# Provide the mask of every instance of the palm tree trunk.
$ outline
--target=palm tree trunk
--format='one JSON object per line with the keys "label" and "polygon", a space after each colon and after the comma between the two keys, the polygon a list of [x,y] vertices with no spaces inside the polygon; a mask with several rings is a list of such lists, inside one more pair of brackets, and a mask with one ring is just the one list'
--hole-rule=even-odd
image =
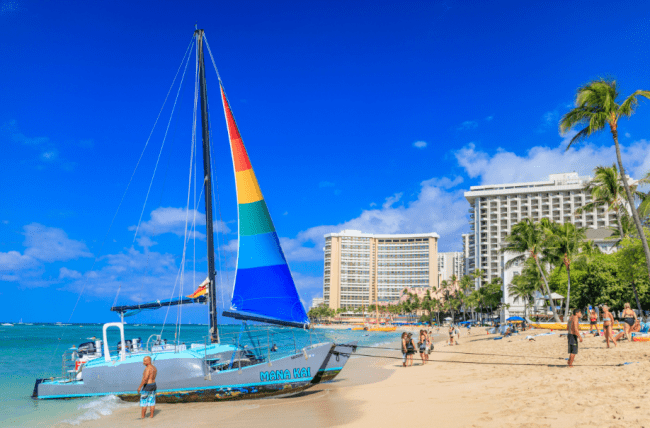
{"label": "palm tree trunk", "polygon": [[628,184],[622,161],[618,139],[618,135],[616,127],[612,127],[610,123],[611,131],[614,139],[617,159],[621,176],[632,215],[640,237],[644,251],[647,270],[650,278],[650,252],[644,230],[636,209],[634,199]]}
{"label": "palm tree trunk", "polygon": [[622,222],[621,224],[620,214],[618,210],[615,213],[617,224],[618,229],[620,238],[619,242],[625,237],[623,233]]}
{"label": "palm tree trunk", "polygon": [[565,315],[565,320],[567,320],[569,316],[570,304],[570,289],[571,285],[570,274],[570,266],[569,264],[565,262],[566,267],[568,284],[566,300]]}
{"label": "palm tree trunk", "polygon": [[636,286],[634,281],[631,282],[631,283],[634,293],[638,309],[641,314],[643,314],[644,313],[641,307],[639,298]]}
{"label": "palm tree trunk", "polygon": [[559,323],[561,322],[557,314],[554,301],[551,298],[551,292],[545,275],[540,265],[538,260],[537,255],[533,255],[533,257],[536,263],[542,277],[549,299],[551,303],[551,308],[555,322]]}

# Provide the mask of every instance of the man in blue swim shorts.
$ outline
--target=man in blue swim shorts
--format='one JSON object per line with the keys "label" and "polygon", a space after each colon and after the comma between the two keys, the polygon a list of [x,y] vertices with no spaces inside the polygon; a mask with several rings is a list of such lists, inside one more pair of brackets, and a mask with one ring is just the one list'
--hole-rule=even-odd
{"label": "man in blue swim shorts", "polygon": [[140,395],[141,417],[145,419],[147,407],[150,408],[150,417],[153,418],[155,409],[156,391],[157,389],[155,381],[156,380],[157,370],[151,362],[151,358],[148,356],[144,358],[143,363],[145,367],[141,384],[138,388],[138,392]]}

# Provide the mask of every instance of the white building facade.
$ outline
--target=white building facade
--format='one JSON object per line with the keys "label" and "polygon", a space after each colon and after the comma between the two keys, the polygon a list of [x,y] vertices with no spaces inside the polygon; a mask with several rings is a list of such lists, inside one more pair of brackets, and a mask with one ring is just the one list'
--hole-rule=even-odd
{"label": "white building facade", "polygon": [[312,299],[312,302],[310,308],[315,308],[323,304],[324,302],[324,298],[322,297],[316,297]]}
{"label": "white building facade", "polygon": [[470,240],[473,235],[471,234],[462,234],[463,248],[463,255],[464,275],[471,275],[475,269],[474,264],[474,258],[470,257]]}
{"label": "white building facade", "polygon": [[591,196],[584,189],[592,177],[580,176],[576,173],[551,174],[547,181],[478,186],[472,186],[465,196],[470,205],[470,226],[471,232],[468,237],[468,256],[473,269],[480,269],[485,272],[487,282],[499,276],[503,280],[504,302],[510,304],[512,311],[523,312],[523,302],[514,303],[508,295],[508,287],[513,277],[520,273],[522,266],[514,266],[506,271],[504,267],[511,255],[504,256],[500,251],[502,244],[514,225],[527,217],[537,222],[543,218],[559,223],[572,223],[579,227],[591,229],[605,230],[617,224],[615,214],[606,210],[604,206],[597,207],[592,210],[577,215],[575,210],[591,202]]}
{"label": "white building facade", "polygon": [[399,298],[406,287],[437,287],[438,272],[437,265],[437,246],[439,235],[435,233],[417,234],[370,234],[355,230],[345,230],[340,232],[325,235],[323,292],[324,302],[332,309],[366,307],[377,302],[393,301]]}
{"label": "white building facade", "polygon": [[458,281],[465,273],[463,252],[446,252],[444,253],[438,253],[438,281],[437,285],[439,288],[442,281],[449,281],[454,274]]}

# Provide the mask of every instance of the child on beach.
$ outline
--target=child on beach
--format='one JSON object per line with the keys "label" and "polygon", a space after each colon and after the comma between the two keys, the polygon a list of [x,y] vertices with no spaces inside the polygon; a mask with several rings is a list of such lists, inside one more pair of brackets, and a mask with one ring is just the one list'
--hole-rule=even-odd
{"label": "child on beach", "polygon": [[453,325],[450,325],[449,332],[449,345],[454,345],[454,336],[455,334]]}
{"label": "child on beach", "polygon": [[569,352],[568,367],[573,367],[573,363],[576,356],[578,352],[578,339],[581,343],[583,340],[580,334],[579,326],[579,322],[582,315],[581,310],[577,308],[573,310],[573,316],[569,320],[567,324],[568,338],[568,350]]}
{"label": "child on beach", "polygon": [[403,332],[401,336],[401,348],[403,355],[403,367],[406,367],[407,355],[408,355],[407,350],[407,341],[408,337],[406,332]]}

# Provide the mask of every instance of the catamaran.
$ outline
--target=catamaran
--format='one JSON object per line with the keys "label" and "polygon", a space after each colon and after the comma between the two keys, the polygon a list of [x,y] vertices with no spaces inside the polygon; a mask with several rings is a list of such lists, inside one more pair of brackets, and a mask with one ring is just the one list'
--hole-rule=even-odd
{"label": "catamaran", "polygon": [[[254,340],[247,322],[254,321],[269,325],[309,329],[309,319],[301,302],[266,204],[262,194],[220,78],[218,80],[233,160],[238,208],[238,247],[237,266],[230,308],[222,315],[240,320],[243,327],[239,336],[248,335],[253,343],[245,345],[238,338],[235,343],[221,343],[217,315],[215,255],[213,237],[212,187],[208,106],[204,59],[204,44],[213,59],[203,30],[196,29],[192,41],[196,49],[196,74],[193,135],[196,135],[197,102],[200,102],[202,140],[208,272],[206,280],[190,295],[140,304],[115,306],[110,309],[120,315],[120,322],[103,324],[103,337],[70,348],[64,355],[64,372],[61,376],[36,380],[32,397],[38,399],[49,399],[115,395],[127,401],[137,401],[139,397],[134,388],[141,375],[143,357],[150,356],[159,371],[158,383],[158,402],[173,402],[216,401],[297,393],[323,380],[330,380],[340,372],[354,348],[355,342],[339,346],[327,341],[310,343],[300,348],[295,344],[291,352],[280,353],[268,340],[262,345],[259,336]],[[145,343],[139,338],[125,339],[124,317],[136,312],[173,306],[198,303],[207,304],[209,308],[209,338],[203,343],[169,343],[159,335],[151,335]],[[119,329],[120,339],[116,351],[110,352],[107,330]]]}

